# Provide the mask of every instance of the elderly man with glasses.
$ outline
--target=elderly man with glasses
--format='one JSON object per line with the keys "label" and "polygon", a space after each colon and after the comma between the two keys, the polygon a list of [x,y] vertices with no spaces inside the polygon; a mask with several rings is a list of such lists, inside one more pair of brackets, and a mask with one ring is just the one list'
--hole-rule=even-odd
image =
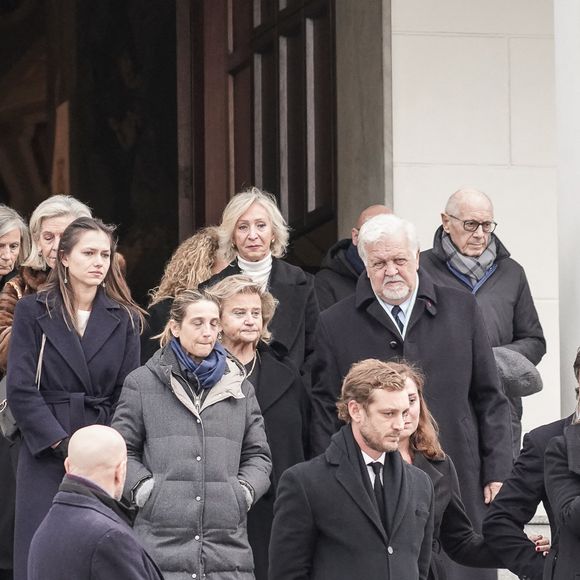
{"label": "elderly man with glasses", "polygon": [[449,198],[445,210],[441,215],[442,224],[435,233],[433,249],[421,253],[421,265],[438,284],[463,289],[473,294],[482,310],[501,379],[510,403],[512,422],[514,457],[518,455],[521,436],[522,396],[536,392],[542,388],[541,379],[535,368],[546,352],[546,344],[525,273],[521,265],[512,259],[509,252],[494,233],[497,224],[494,220],[493,204],[486,194],[474,189],[466,188],[457,191]]}

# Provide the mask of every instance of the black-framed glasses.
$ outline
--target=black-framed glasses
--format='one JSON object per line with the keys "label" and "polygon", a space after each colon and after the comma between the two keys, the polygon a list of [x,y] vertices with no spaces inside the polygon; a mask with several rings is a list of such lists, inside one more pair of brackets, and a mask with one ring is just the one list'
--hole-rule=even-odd
{"label": "black-framed glasses", "polygon": [[464,230],[472,233],[477,231],[477,230],[481,225],[483,233],[492,233],[496,228],[498,224],[493,221],[489,221],[481,222],[474,220],[463,220],[454,216],[448,213],[447,216],[461,222],[463,226]]}

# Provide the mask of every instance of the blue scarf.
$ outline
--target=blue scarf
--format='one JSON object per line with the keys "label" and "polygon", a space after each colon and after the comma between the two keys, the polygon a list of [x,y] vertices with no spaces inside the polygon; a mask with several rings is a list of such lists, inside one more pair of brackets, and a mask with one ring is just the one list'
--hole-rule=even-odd
{"label": "blue scarf", "polygon": [[363,262],[359,255],[357,246],[356,246],[351,242],[346,252],[346,258],[349,263],[354,269],[359,276],[366,269]]}
{"label": "blue scarf", "polygon": [[221,344],[216,343],[210,354],[198,364],[190,356],[183,348],[178,339],[174,337],[169,343],[175,355],[180,366],[185,372],[187,381],[200,385],[202,389],[209,389],[219,382],[225,372],[226,364],[226,352]]}

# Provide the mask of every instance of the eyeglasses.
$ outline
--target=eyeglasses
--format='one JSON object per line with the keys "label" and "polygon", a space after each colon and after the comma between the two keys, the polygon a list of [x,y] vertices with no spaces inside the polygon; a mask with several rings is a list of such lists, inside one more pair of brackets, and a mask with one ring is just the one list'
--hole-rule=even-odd
{"label": "eyeglasses", "polygon": [[498,224],[496,222],[492,221],[479,222],[475,220],[462,220],[450,214],[447,214],[449,217],[461,222],[462,222],[464,230],[472,233],[477,231],[481,225],[483,233],[492,233],[496,228]]}

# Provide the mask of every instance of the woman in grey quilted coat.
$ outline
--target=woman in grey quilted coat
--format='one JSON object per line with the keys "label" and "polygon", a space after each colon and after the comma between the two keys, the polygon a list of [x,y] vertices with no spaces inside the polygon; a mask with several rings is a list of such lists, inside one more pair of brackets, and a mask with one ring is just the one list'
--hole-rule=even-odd
{"label": "woman in grey quilted coat", "polygon": [[245,378],[245,373],[216,340],[220,328],[218,304],[203,292],[188,290],[176,297],[171,308],[170,319],[161,338],[162,347],[148,362],[127,376],[112,425],[125,437],[128,450],[126,497],[139,507],[134,529],[158,564],[167,580],[250,580],[254,579],[252,554],[248,541],[246,523],[247,510],[268,490],[271,461],[263,421],[252,385]]}

